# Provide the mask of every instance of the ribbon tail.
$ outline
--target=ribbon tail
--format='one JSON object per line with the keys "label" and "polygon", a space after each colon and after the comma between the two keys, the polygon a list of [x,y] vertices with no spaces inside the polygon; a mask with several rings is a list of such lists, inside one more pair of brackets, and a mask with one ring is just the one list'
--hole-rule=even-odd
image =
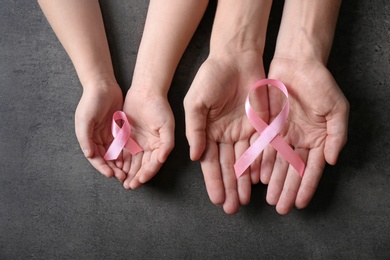
{"label": "ribbon tail", "polygon": [[108,161],[111,160],[116,160],[118,157],[120,153],[123,148],[119,145],[112,143],[106,152],[104,156],[104,160]]}
{"label": "ribbon tail", "polygon": [[105,155],[104,154],[104,158],[107,162],[109,160],[113,160],[117,159],[123,148],[126,144],[130,136],[126,135],[126,131],[123,131],[123,129],[121,129],[109,147]]}
{"label": "ribbon tail", "polygon": [[140,147],[140,146],[135,140],[130,137],[127,142],[125,146],[126,149],[133,155],[134,155],[144,150]]}
{"label": "ribbon tail", "polygon": [[237,180],[238,180],[245,171],[259,155],[260,154],[262,150],[259,152],[258,147],[254,145],[252,145],[246,150],[242,156],[238,159],[234,165],[234,169]]}
{"label": "ribbon tail", "polygon": [[304,163],[297,153],[285,142],[281,136],[277,135],[270,143],[282,156],[285,160],[287,160],[295,169],[299,174],[302,178],[305,169],[305,165]]}
{"label": "ribbon tail", "polygon": [[244,153],[236,162],[234,165],[236,175],[237,180],[244,172],[263,151],[268,144],[277,136],[275,132],[274,134],[274,129],[267,128],[257,139]]}

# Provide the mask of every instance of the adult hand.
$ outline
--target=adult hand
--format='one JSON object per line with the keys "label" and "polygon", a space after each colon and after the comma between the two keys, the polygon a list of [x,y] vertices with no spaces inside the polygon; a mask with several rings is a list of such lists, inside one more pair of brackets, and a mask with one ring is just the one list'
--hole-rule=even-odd
{"label": "adult hand", "polygon": [[[262,155],[261,175],[260,179],[264,184],[268,184],[267,202],[272,205],[276,205],[276,210],[281,214],[287,214],[294,205],[298,208],[306,207],[314,194],[323,171],[326,162],[332,165],[336,163],[339,154],[347,139],[347,131],[349,107],[348,102],[330,73],[322,63],[313,59],[300,59],[274,58],[271,64],[268,77],[280,80],[287,86],[289,92],[290,112],[288,119],[280,135],[290,144],[306,163],[305,173],[302,179],[293,167],[289,166],[286,160],[282,157],[271,147],[267,147]],[[280,99],[273,97],[270,92],[270,122],[279,113],[281,105]]]}
{"label": "adult hand", "polygon": [[[222,205],[225,212],[229,214],[236,213],[240,206],[248,203],[250,199],[251,184],[250,173],[253,167],[248,169],[237,181],[233,166],[235,162],[258,136],[246,116],[244,106],[246,96],[250,87],[258,80],[264,78],[264,72],[261,54],[252,51],[228,55],[224,57],[208,58],[203,64],[199,70],[185,98],[184,103],[186,122],[186,134],[190,147],[190,156],[192,160],[200,160],[208,194],[212,202],[217,205]],[[261,107],[257,107],[259,114],[264,120],[268,120],[268,108],[266,87],[257,92]],[[256,172],[260,171],[257,166]]]}

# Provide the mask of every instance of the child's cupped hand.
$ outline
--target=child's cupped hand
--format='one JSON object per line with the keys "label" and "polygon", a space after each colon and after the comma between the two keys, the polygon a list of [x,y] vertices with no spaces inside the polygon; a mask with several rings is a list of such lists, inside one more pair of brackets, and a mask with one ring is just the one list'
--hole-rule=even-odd
{"label": "child's cupped hand", "polygon": [[127,174],[122,170],[122,166],[120,162],[110,161],[104,161],[104,156],[113,139],[111,129],[112,116],[115,111],[122,109],[123,99],[123,95],[119,87],[116,82],[109,82],[101,80],[96,82],[90,83],[86,86],[84,86],[84,90],[76,111],[75,118],[75,125],[76,135],[84,155],[95,169],[108,178],[115,176],[118,180],[123,181]]}
{"label": "child's cupped hand", "polygon": [[135,189],[152,178],[159,170],[174,147],[174,117],[166,96],[137,89],[132,87],[128,92],[125,99],[123,110],[127,115],[132,126],[132,131],[131,135],[142,148],[142,152],[132,155],[124,149],[123,154],[123,170],[128,174],[123,184],[126,189]]}

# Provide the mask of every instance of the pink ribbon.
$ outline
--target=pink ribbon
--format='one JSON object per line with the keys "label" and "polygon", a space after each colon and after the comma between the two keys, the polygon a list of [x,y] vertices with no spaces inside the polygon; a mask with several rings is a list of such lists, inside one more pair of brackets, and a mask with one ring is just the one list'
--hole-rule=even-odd
{"label": "pink ribbon", "polygon": [[[131,139],[131,126],[125,113],[121,111],[116,111],[113,115],[111,130],[114,137],[114,139],[104,156],[104,160],[113,160],[117,159],[122,150],[125,148],[133,155],[138,153],[142,151],[142,149],[135,140]],[[117,123],[116,120],[122,120],[123,124],[121,128]]]}
{"label": "pink ribbon", "polygon": [[[236,162],[234,166],[237,180],[244,172],[262,152],[268,144],[271,144],[297,171],[302,178],[305,168],[305,164],[299,156],[282,138],[278,133],[282,130],[289,113],[289,107],[288,92],[286,86],[281,81],[270,79],[264,79],[255,83],[251,88],[246,99],[245,108],[248,119],[252,125],[260,135],[256,141],[252,144]],[[271,85],[282,91],[286,97],[286,101],[281,111],[273,121],[269,125],[262,120],[251,107],[249,100],[249,95],[256,89],[262,86],[266,86]]]}

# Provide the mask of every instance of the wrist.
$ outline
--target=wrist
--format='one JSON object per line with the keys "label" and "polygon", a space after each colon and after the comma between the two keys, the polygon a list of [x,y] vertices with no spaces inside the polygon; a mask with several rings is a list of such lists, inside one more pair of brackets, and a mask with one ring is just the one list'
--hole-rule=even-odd
{"label": "wrist", "polygon": [[170,84],[162,84],[162,83],[155,80],[154,81],[150,79],[136,80],[135,81],[133,77],[133,81],[130,88],[133,91],[138,93],[142,96],[144,97],[159,96],[167,97],[170,86]]}
{"label": "wrist", "polygon": [[332,45],[340,4],[341,0],[286,0],[283,12],[283,15],[275,49],[275,57],[298,60],[312,60],[319,61],[326,64]]}
{"label": "wrist", "polygon": [[268,19],[272,1],[268,0],[257,0],[253,1],[249,0],[244,2],[233,0],[220,0],[218,3],[217,10],[212,32],[210,44],[210,53],[214,55],[253,52],[263,54],[265,42]]}
{"label": "wrist", "polygon": [[119,86],[114,77],[108,77],[104,75],[100,75],[95,77],[84,79],[81,83],[84,91],[101,91],[109,93],[110,92],[116,90],[121,90]]}
{"label": "wrist", "polygon": [[142,62],[138,60],[135,67],[131,85],[131,89],[135,90],[146,95],[150,95],[154,96],[158,95],[163,96],[167,96],[173,77],[174,71],[174,67],[168,65],[164,66],[159,64],[157,65],[152,62]]}
{"label": "wrist", "polygon": [[278,42],[276,46],[274,55],[273,59],[285,59],[301,61],[310,61],[310,60],[326,64],[328,57],[330,49],[324,47],[314,39],[311,39],[306,33],[302,33],[302,35],[297,34],[285,36],[284,35],[283,39],[278,39]]}
{"label": "wrist", "polygon": [[[113,69],[110,64],[108,67],[105,62],[95,62],[95,66],[88,64],[79,64],[81,63],[74,64],[78,77],[83,88],[87,88],[92,87],[96,84],[102,85],[113,86],[117,86],[117,84]],[[102,63],[101,65],[98,63]]]}
{"label": "wrist", "polygon": [[132,84],[130,88],[127,93],[127,95],[130,95],[136,97],[142,104],[142,102],[147,103],[151,102],[154,100],[159,99],[157,100],[166,99],[167,101],[168,97],[167,92],[161,90],[163,89],[159,88],[154,87],[156,86],[150,85],[140,85]]}

